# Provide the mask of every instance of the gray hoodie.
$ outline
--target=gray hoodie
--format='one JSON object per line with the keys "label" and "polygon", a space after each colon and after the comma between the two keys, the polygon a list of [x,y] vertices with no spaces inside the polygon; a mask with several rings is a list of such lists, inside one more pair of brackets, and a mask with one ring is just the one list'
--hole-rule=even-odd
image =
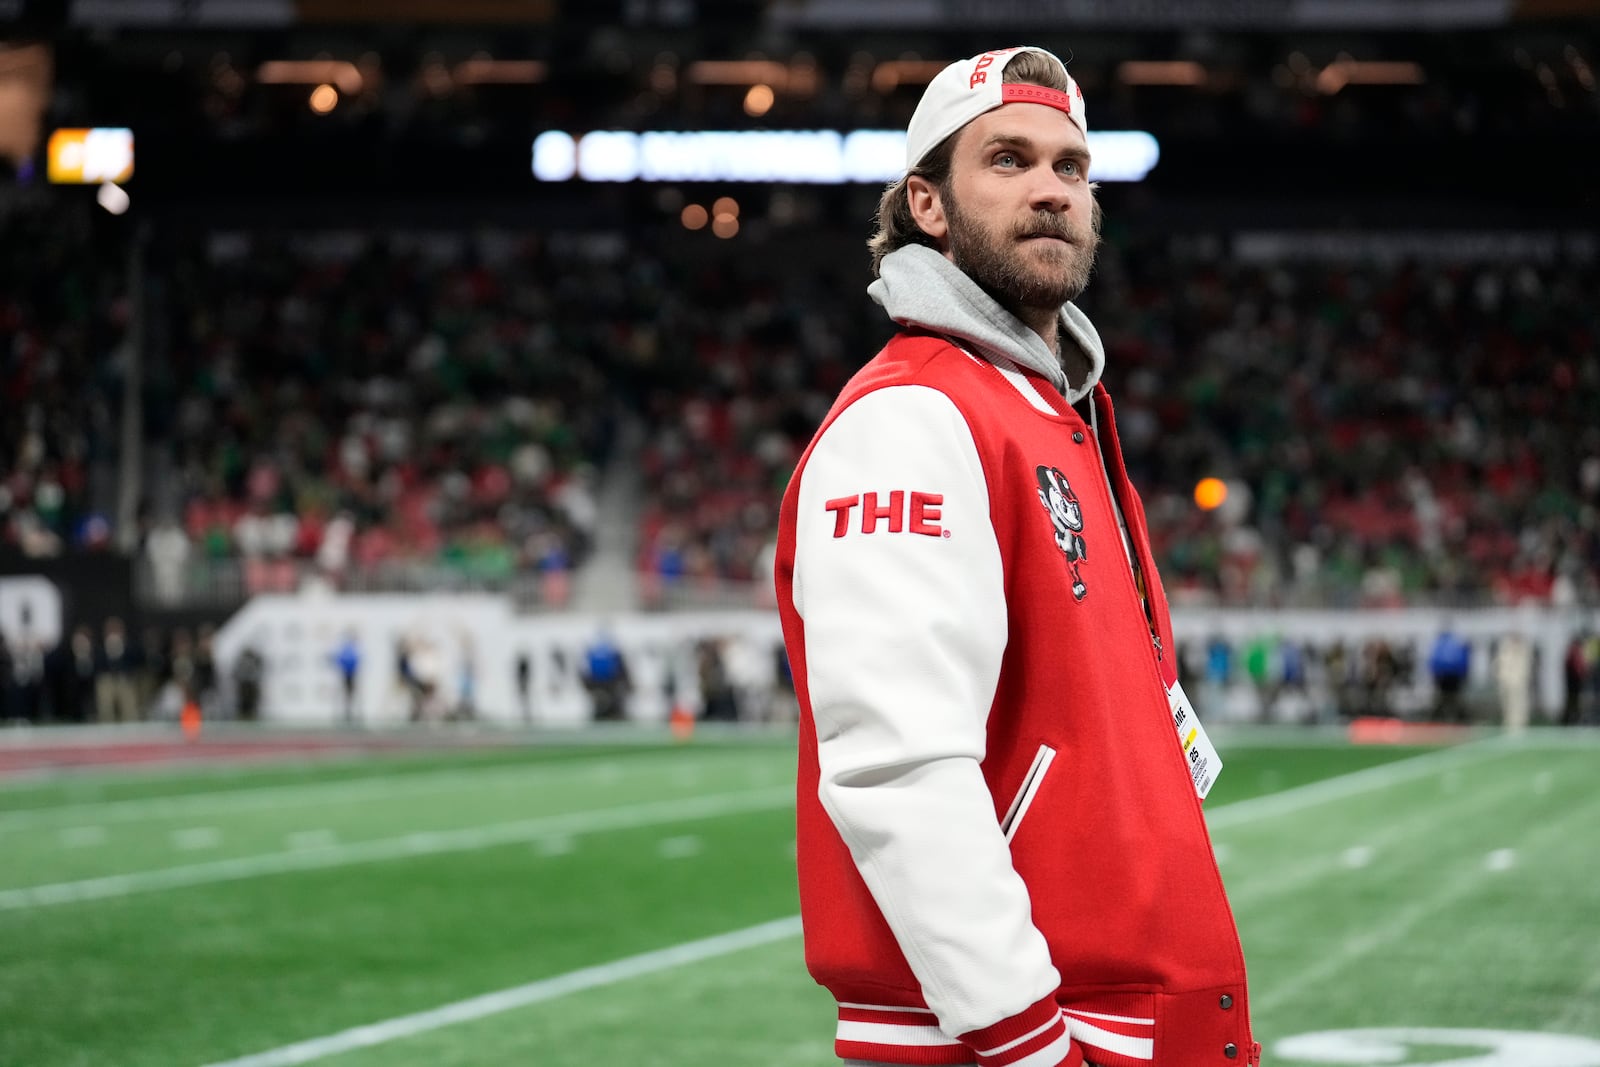
{"label": "gray hoodie", "polygon": [[[933,248],[912,244],[896,250],[880,261],[880,277],[868,287],[868,293],[896,323],[945,335],[992,362],[1007,360],[1047,377],[1072,405],[1086,397],[1101,377],[1105,361],[1103,344],[1088,317],[1069,301],[1061,309],[1062,360],[1055,357],[1037,333],[1004,308],[966,274]],[[1070,381],[1063,364],[1073,368]]]}

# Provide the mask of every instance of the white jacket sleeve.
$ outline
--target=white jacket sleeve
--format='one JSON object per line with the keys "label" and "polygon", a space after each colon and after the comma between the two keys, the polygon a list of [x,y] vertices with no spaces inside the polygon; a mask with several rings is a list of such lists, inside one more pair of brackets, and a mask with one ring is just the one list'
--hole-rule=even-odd
{"label": "white jacket sleeve", "polygon": [[[865,395],[837,417],[814,447],[799,484],[794,599],[804,626],[807,679],[818,737],[821,802],[841,834],[945,1032],[954,1037],[1004,1020],[1051,994],[1060,983],[1044,939],[1033,924],[1027,888],[1015,871],[979,766],[985,752],[986,725],[1008,636],[1001,563],[983,468],[967,422],[945,394],[923,386],[894,386]],[[898,499],[900,518],[868,515],[869,504],[892,511]]]}

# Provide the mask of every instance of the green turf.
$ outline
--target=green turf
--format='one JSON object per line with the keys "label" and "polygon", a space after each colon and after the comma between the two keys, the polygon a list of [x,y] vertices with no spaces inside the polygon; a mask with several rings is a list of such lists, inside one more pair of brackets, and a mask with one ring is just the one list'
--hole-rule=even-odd
{"label": "green turf", "polygon": [[[22,775],[10,780],[0,775],[0,817],[9,812],[84,803],[252,790],[268,787],[394,778],[473,768],[518,767],[600,757],[658,759],[673,750],[655,739],[658,735],[643,733],[637,739],[610,743],[570,741],[559,735],[525,744],[469,746],[453,751],[433,748],[354,751],[256,761],[173,763],[111,768],[69,768]],[[747,748],[749,742],[735,735],[701,737],[694,742],[698,749]],[[361,743],[363,734],[350,735],[351,744]]]}
{"label": "green turf", "polygon": [[[30,787],[23,806],[0,792],[0,1067],[205,1065],[413,1013],[794,914],[792,810],[780,799],[792,782],[794,753],[787,743],[506,750],[248,770],[230,777],[198,768],[109,777],[93,795],[94,775]],[[1227,769],[1206,807],[1250,962],[1254,1019],[1263,1043],[1308,1030],[1365,1026],[1443,1026],[1541,1030],[1600,1036],[1600,746],[1484,744],[1445,754],[1324,744],[1246,746],[1221,742]],[[831,1062],[831,1003],[806,977],[795,937],[332,1056],[338,1067],[518,1063],[557,1067],[612,1063],[685,1067],[710,1063],[827,1067]],[[99,898],[41,902],[90,880],[120,877]],[[1369,767],[1399,762],[1402,780],[1378,782]],[[1405,1060],[1419,1064],[1457,1055],[1442,1046]],[[162,887],[175,868],[197,884]],[[362,848],[388,849],[387,858],[362,861]]]}

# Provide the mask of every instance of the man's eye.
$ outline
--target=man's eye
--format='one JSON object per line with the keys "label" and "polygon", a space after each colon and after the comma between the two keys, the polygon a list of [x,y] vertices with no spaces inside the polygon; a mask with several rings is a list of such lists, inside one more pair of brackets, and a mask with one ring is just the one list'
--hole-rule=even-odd
{"label": "man's eye", "polygon": [[1015,165],[1016,161],[1016,157],[1011,153],[1001,153],[995,157],[994,161],[996,165],[1009,167]]}
{"label": "man's eye", "polygon": [[1060,163],[1058,168],[1063,174],[1072,175],[1076,175],[1080,172],[1077,162],[1070,160],[1065,160]]}

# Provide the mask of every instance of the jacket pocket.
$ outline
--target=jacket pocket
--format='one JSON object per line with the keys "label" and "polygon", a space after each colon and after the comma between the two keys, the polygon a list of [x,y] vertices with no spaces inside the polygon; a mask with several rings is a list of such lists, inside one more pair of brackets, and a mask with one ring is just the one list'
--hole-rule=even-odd
{"label": "jacket pocket", "polygon": [[1056,750],[1049,745],[1041,744],[1031,766],[1000,825],[1007,842],[1011,841],[1020,827],[1050,768],[1056,755]]}

